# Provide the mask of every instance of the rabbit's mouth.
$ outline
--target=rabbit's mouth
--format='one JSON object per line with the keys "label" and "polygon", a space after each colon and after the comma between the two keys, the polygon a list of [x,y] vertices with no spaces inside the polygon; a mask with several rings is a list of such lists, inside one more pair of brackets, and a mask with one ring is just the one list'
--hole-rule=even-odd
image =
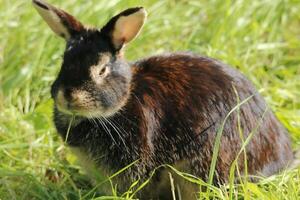
{"label": "rabbit's mouth", "polygon": [[88,119],[95,118],[108,117],[113,115],[119,111],[117,110],[105,110],[98,108],[100,107],[90,108],[82,107],[70,104],[69,104],[65,107],[58,104],[56,104],[57,109],[61,112],[65,114],[70,115],[79,116],[85,118],[90,118]]}
{"label": "rabbit's mouth", "polygon": [[63,113],[69,115],[81,116],[82,117],[91,118],[98,117],[103,115],[103,111],[100,111],[99,108],[81,106],[70,102],[66,102],[63,104],[57,102],[55,103],[58,110]]}
{"label": "rabbit's mouth", "polygon": [[74,115],[83,117],[87,118],[91,118],[108,117],[113,115],[118,112],[125,103],[125,101],[119,102],[119,105],[111,106],[107,106],[101,105],[100,101],[94,101],[90,98],[88,93],[84,94],[86,92],[79,92],[76,96],[76,92],[72,93],[72,98],[69,99],[65,98],[65,94],[64,94],[63,90],[58,90],[58,91],[54,99],[56,107],[59,111],[65,114],[70,115]]}
{"label": "rabbit's mouth", "polygon": [[71,104],[72,103],[67,102],[66,104],[56,103],[56,106],[59,111],[65,114],[72,115],[80,116],[84,116],[84,113],[83,115],[85,109]]}
{"label": "rabbit's mouth", "polygon": [[83,106],[83,105],[77,102],[71,101],[66,100],[60,91],[58,94],[56,98],[55,99],[55,104],[58,110],[63,113],[65,114],[72,115],[88,117],[93,110],[95,110],[96,109],[92,107],[87,105]]}

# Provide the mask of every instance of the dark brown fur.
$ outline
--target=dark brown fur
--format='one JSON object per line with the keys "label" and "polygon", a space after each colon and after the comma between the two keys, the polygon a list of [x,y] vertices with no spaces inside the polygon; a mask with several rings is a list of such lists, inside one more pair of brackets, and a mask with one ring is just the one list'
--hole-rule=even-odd
{"label": "dark brown fur", "polygon": [[[234,112],[227,120],[222,134],[220,150],[218,157],[214,179],[215,184],[225,183],[228,179],[230,166],[240,150],[242,142],[239,135],[237,115],[240,114],[241,126],[245,139],[253,130],[255,134],[246,148],[247,153],[248,171],[249,175],[272,175],[285,167],[293,159],[289,139],[286,131],[266,105],[264,101],[249,81],[244,78],[240,73],[217,61],[209,58],[196,56],[189,54],[171,54],[167,55],[151,57],[137,62],[132,66],[133,74],[131,95],[126,105],[120,112],[109,118],[112,123],[119,126],[124,138],[126,147],[124,147],[117,133],[108,122],[104,122],[116,140],[118,145],[114,145],[111,139],[101,125],[95,131],[95,125],[86,119],[73,128],[68,140],[70,145],[79,147],[93,158],[99,166],[106,166],[112,173],[139,159],[138,163],[119,178],[119,185],[125,188],[139,177],[145,180],[153,169],[163,164],[177,165],[184,161],[184,166],[179,169],[195,175],[207,181],[216,134],[226,116],[237,104],[237,97],[234,92],[233,87],[237,90],[241,102],[251,95],[255,95],[251,99],[240,107],[240,112]],[[55,122],[61,134],[66,133],[66,123],[64,129],[60,129],[61,118],[57,117]],[[241,158],[238,169],[243,170],[245,166]],[[100,160],[96,159],[103,154],[107,156]],[[141,194],[145,197],[149,197],[149,194]],[[156,188],[155,179],[152,183]]]}

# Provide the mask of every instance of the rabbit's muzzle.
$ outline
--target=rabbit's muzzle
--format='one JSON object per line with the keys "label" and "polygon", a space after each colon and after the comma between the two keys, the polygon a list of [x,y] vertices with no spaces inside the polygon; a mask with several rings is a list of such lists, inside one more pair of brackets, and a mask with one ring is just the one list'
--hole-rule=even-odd
{"label": "rabbit's muzzle", "polygon": [[56,96],[54,99],[56,105],[59,110],[67,114],[82,114],[86,112],[89,112],[89,110],[94,108],[95,106],[93,101],[89,97],[89,93],[83,90],[77,90],[63,89],[59,89]]}

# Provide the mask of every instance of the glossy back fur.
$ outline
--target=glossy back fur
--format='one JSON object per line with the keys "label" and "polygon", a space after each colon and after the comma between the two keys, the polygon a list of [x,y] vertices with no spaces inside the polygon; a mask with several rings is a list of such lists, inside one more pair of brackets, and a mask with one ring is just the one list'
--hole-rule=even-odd
{"label": "glossy back fur", "polygon": [[[213,59],[188,53],[165,54],[151,57],[129,64],[122,57],[123,46],[138,34],[144,13],[140,8],[134,8],[123,12],[115,17],[101,30],[90,30],[84,29],[74,34],[68,30],[68,25],[63,28],[54,28],[54,32],[67,32],[67,46],[61,71],[52,88],[52,95],[55,101],[54,116],[54,122],[59,133],[69,146],[78,150],[102,172],[109,175],[136,161],[132,167],[116,178],[120,192],[126,191],[132,182],[139,179],[146,180],[155,168],[163,164],[170,164],[181,170],[192,174],[202,179],[207,180],[213,152],[216,135],[229,112],[240,102],[249,98],[239,109],[231,114],[225,123],[221,139],[220,149],[213,181],[216,185],[226,183],[228,179],[230,167],[241,149],[243,140],[251,135],[252,137],[246,148],[247,157],[240,156],[238,160],[238,166],[241,173],[245,168],[243,160],[247,159],[247,168],[250,175],[271,175],[285,168],[293,158],[289,138],[286,130],[280,123],[250,82],[240,73],[226,65]],[[144,192],[139,194],[141,198],[146,199],[154,198],[171,199],[170,186],[163,170],[159,170]],[[182,181],[178,181],[183,199],[193,199],[197,191]],[[67,130],[73,114],[77,116],[66,139]],[[52,13],[55,9],[51,6],[43,3]],[[53,25],[53,20],[49,22],[49,16],[44,13],[49,23]],[[35,0],[37,7],[42,2]],[[76,106],[72,105],[73,101],[77,102]],[[78,91],[83,93],[74,95]],[[85,100],[80,99],[83,94]]]}

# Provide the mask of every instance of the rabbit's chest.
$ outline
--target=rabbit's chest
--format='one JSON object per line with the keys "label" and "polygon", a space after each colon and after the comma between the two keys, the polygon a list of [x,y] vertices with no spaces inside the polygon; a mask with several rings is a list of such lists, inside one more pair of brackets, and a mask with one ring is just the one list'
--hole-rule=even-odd
{"label": "rabbit's chest", "polygon": [[70,148],[72,152],[77,158],[78,162],[83,169],[87,174],[93,178],[96,176],[98,177],[101,176],[101,177],[106,176],[109,174],[109,171],[107,167],[103,166],[101,166],[95,162],[94,158],[90,155],[83,149],[79,147],[72,147]]}

